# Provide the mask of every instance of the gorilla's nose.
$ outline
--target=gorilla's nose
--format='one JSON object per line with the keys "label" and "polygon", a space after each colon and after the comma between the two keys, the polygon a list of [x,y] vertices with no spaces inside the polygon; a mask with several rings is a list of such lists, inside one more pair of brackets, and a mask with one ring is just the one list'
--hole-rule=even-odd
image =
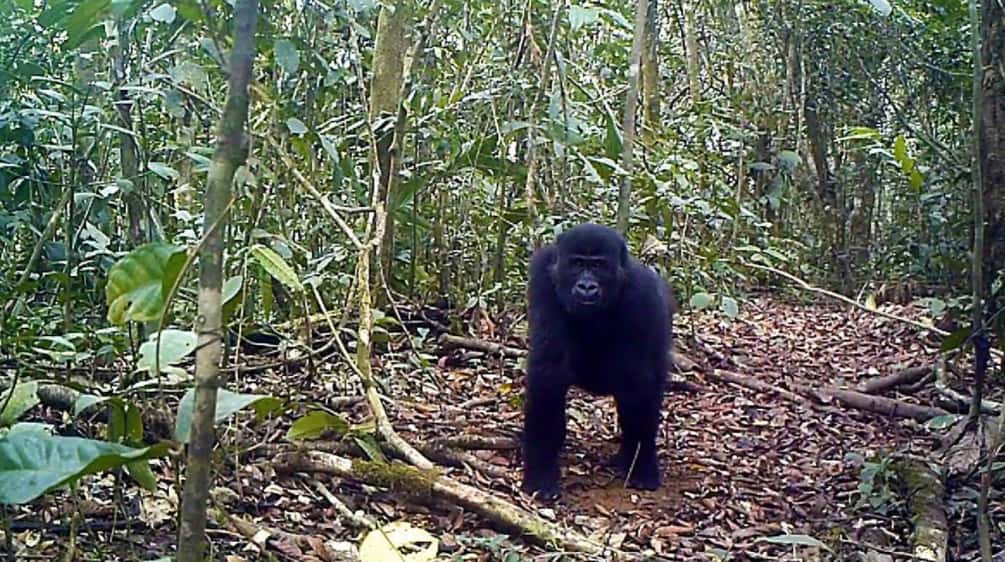
{"label": "gorilla's nose", "polygon": [[599,295],[600,289],[598,283],[592,280],[579,280],[575,285],[574,290],[575,294],[580,298],[587,300],[591,300],[595,298]]}

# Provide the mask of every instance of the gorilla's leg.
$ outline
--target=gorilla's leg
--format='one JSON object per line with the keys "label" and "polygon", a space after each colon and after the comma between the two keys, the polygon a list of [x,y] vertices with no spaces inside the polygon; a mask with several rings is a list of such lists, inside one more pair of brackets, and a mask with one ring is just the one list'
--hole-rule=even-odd
{"label": "gorilla's leg", "polygon": [[622,433],[622,442],[619,452],[613,462],[620,470],[626,472],[631,466],[632,470],[628,480],[628,487],[653,490],[659,488],[662,480],[656,446],[656,437],[660,419],[660,408],[662,400],[659,391],[644,392],[645,389],[637,389],[632,392],[616,396],[619,422]]}
{"label": "gorilla's leg", "polygon": [[559,457],[566,436],[566,421],[565,412],[567,387],[539,382],[535,376],[529,376],[525,407],[525,423],[523,435],[525,462],[524,478],[522,488],[527,494],[537,493],[539,498],[546,500],[555,500],[561,495]]}

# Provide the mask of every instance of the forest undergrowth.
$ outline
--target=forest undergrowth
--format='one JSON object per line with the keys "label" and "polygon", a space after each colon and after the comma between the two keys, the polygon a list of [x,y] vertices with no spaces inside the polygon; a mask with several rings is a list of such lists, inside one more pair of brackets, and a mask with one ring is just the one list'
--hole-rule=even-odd
{"label": "forest undergrowth", "polygon": [[[625,553],[647,550],[668,560],[852,560],[869,551],[880,560],[910,560],[911,521],[896,468],[899,459],[938,457],[939,436],[920,421],[851,407],[814,390],[825,388],[862,390],[883,376],[933,365],[939,346],[914,327],[859,310],[763,295],[750,300],[738,320],[702,313],[678,315],[675,324],[679,358],[673,391],[667,394],[660,440],[665,485],[655,493],[630,490],[602,464],[618,447],[613,402],[574,391],[568,412],[569,432],[563,460],[565,494],[557,504],[543,507],[519,492],[522,364],[519,351],[525,347],[524,321],[516,314],[469,316],[468,345],[437,345],[437,329],[445,328],[432,311],[407,315],[408,332],[393,332],[375,362],[392,421],[401,434],[461,482],[491,492]],[[210,531],[220,561],[252,560],[262,545],[278,559],[331,560],[350,555],[369,522],[404,519],[438,537],[441,559],[490,560],[557,559],[450,503],[405,495],[344,479],[292,473],[274,465],[278,455],[297,449],[286,437],[292,413],[258,423],[248,415],[222,431],[220,473],[212,499],[232,517],[230,526],[219,520]],[[104,560],[148,560],[174,543],[176,499],[169,483],[178,476],[168,461],[154,465],[163,483],[155,494],[132,488],[117,498],[112,476],[88,482],[78,508],[87,518],[78,530],[83,551]],[[230,388],[294,399],[342,414],[353,424],[369,424],[367,403],[336,383],[348,368],[336,355],[295,360],[275,348],[246,356]],[[41,552],[56,554],[65,543],[66,496],[59,493],[15,516],[13,527]],[[975,549],[969,477],[948,475],[946,516],[951,523],[950,554],[953,560],[970,560]],[[886,391],[885,397],[926,407],[950,407],[926,373],[909,384]],[[346,453],[366,444],[329,436],[309,442],[309,447]],[[922,306],[884,305],[885,311],[907,318],[921,318]],[[473,348],[488,343],[503,344],[506,353],[487,353]],[[992,504],[992,521],[1005,523],[1005,506]],[[41,418],[58,423],[61,413],[46,407]],[[826,548],[800,545],[799,536],[822,541]],[[323,333],[314,339],[315,348],[323,348]]]}

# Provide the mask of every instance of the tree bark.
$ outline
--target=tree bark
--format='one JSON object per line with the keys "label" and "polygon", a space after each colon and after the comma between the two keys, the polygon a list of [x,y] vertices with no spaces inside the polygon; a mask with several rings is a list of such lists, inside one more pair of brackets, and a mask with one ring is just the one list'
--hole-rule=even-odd
{"label": "tree bark", "polygon": [[237,0],[234,13],[234,44],[230,59],[228,92],[223,115],[218,126],[216,148],[210,169],[205,199],[204,240],[199,257],[200,273],[197,322],[198,344],[196,355],[196,387],[188,455],[188,463],[183,495],[179,529],[178,562],[198,562],[204,559],[206,548],[206,507],[211,481],[211,455],[215,440],[214,421],[219,380],[219,365],[222,353],[222,332],[221,295],[222,291],[224,236],[227,209],[231,198],[231,185],[235,171],[246,160],[247,148],[244,131],[249,109],[248,87],[252,77],[252,67],[255,54],[255,34],[258,0]]}
{"label": "tree bark", "polygon": [[[400,111],[406,47],[407,29],[411,13],[407,0],[400,0],[390,5],[382,5],[378,18],[373,59],[373,74],[370,91],[369,117],[375,138],[373,155],[370,162],[379,169],[378,200],[383,202],[388,211],[380,256],[375,256],[386,275],[390,278],[394,255],[394,209],[389,208],[396,188],[402,141],[398,133],[403,127],[404,114]],[[379,269],[374,267],[370,283],[378,287]],[[378,291],[376,297],[378,308],[384,302],[383,291]]]}
{"label": "tree bark", "polygon": [[643,119],[642,140],[648,144],[654,142],[657,137],[656,133],[659,129],[661,115],[660,94],[660,76],[658,50],[659,44],[658,0],[649,0],[645,29],[644,44],[642,55],[642,97],[643,101],[642,114]]}
{"label": "tree bark", "polygon": [[636,130],[636,111],[638,100],[640,68],[641,64],[644,38],[646,31],[646,17],[648,9],[648,0],[636,0],[635,26],[632,47],[628,89],[623,120],[623,141],[622,166],[624,175],[620,184],[617,213],[617,230],[623,234],[627,233],[631,209],[631,179],[633,164],[633,148]]}

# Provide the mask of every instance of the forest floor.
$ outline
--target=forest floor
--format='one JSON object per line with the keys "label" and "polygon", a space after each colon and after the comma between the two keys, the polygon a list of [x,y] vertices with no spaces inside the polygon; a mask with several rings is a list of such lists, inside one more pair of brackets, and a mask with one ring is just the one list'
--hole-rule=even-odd
{"label": "forest floor", "polygon": [[[604,543],[627,551],[650,550],[668,560],[860,560],[860,553],[871,549],[878,560],[909,560],[910,522],[889,465],[893,455],[932,458],[939,445],[939,433],[918,422],[829,404],[787,400],[705,375],[718,367],[788,390],[800,385],[855,388],[868,379],[933,362],[939,344],[909,325],[839,306],[793,304],[777,297],[763,296],[746,303],[740,319],[731,321],[709,314],[682,315],[675,323],[675,334],[700,368],[682,374],[700,389],[669,393],[659,441],[665,486],[655,492],[630,491],[602,462],[618,448],[613,401],[573,391],[568,413],[569,427],[563,462],[564,497],[554,505],[538,505],[519,492],[521,457],[516,449],[470,451],[487,470],[468,466],[445,471],[451,477],[497,495]],[[488,521],[443,502],[417,506],[396,494],[346,480],[314,475],[276,476],[266,455],[224,455],[214,498],[232,512],[262,527],[327,540],[358,542],[361,532],[341,519],[326,495],[384,521],[404,519],[437,535],[444,560],[554,560],[546,551],[492,528]],[[421,355],[408,350],[405,338],[392,338],[392,345],[377,357],[377,373],[387,386],[389,414],[396,428],[410,442],[421,444],[463,435],[514,440],[521,428],[522,361],[464,349],[434,350],[431,335]],[[125,529],[92,524],[102,516],[93,515],[81,524],[81,559],[148,560],[171,552],[177,497],[173,465],[164,462],[157,469],[163,484],[155,494],[126,489],[134,510]],[[347,372],[333,361],[312,374],[271,370],[241,378],[239,390],[274,394],[324,404],[336,392],[325,373]],[[52,521],[52,526],[16,526],[41,560],[66,549],[64,496],[60,494],[16,515],[16,522]],[[951,525],[950,560],[971,560],[974,547],[972,482],[946,489]],[[229,451],[284,441],[293,413],[257,425],[246,416],[223,433],[222,441]],[[216,526],[210,531],[220,561],[258,560],[257,547],[235,532]],[[483,318],[469,335],[519,348],[526,342],[521,333]],[[829,544],[834,551],[765,542],[766,537],[805,534]],[[99,505],[112,504],[109,477],[82,486],[84,499]],[[934,404],[936,391],[929,385],[909,394],[886,393],[907,402]],[[287,546],[275,559],[326,560],[308,548]],[[338,407],[354,424],[367,422],[365,402]],[[922,307],[887,305],[885,311],[911,318],[921,317]],[[992,504],[995,523],[1005,522],[1005,505]]]}

